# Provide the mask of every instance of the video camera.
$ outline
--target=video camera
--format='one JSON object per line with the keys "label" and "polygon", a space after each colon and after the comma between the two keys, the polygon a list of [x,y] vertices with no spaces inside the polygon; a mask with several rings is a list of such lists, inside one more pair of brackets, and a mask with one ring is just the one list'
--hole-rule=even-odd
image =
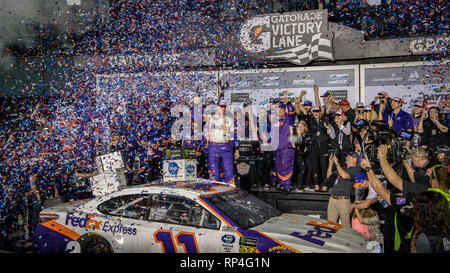
{"label": "video camera", "polygon": [[353,123],[353,127],[359,131],[360,130],[369,124],[368,123],[366,120],[363,119],[361,120],[356,121]]}
{"label": "video camera", "polygon": [[414,138],[414,132],[410,132],[403,129],[402,129],[399,134],[400,137],[405,140],[410,141]]}
{"label": "video camera", "polygon": [[362,143],[362,152],[366,154],[368,158],[374,165],[374,170],[379,167],[378,150],[379,145],[388,145],[388,151],[387,158],[397,173],[399,173],[403,167],[401,163],[403,161],[405,152],[404,141],[402,141],[402,138],[407,137],[413,137],[412,134],[410,135],[405,131],[403,136],[398,136],[395,131],[390,128],[383,122],[375,122],[371,123],[367,121],[367,125],[359,125],[366,127],[367,131],[363,138]]}

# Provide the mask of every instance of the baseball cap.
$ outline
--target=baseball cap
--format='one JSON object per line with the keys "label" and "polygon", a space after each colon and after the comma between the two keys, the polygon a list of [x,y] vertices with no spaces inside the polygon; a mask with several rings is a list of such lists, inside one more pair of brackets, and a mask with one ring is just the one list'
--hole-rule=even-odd
{"label": "baseball cap", "polygon": [[339,105],[343,106],[346,105],[350,105],[350,104],[348,100],[341,100],[339,103]]}
{"label": "baseball cap", "polygon": [[367,111],[372,111],[372,106],[370,105],[368,105],[364,107],[364,110]]}
{"label": "baseball cap", "polygon": [[312,111],[320,111],[320,107],[316,105],[314,105],[311,110]]}
{"label": "baseball cap", "polygon": [[357,174],[356,174],[354,179],[354,183],[353,187],[356,188],[357,188],[361,185],[363,181],[368,179],[367,175],[365,174],[367,173],[361,172]]}
{"label": "baseball cap", "polygon": [[428,154],[424,148],[418,147],[411,151],[411,153],[405,158],[409,159],[413,157],[428,157]]}
{"label": "baseball cap", "polygon": [[328,91],[327,91],[320,97],[328,97],[330,95]]}
{"label": "baseball cap", "polygon": [[303,102],[303,105],[306,106],[312,106],[312,102],[308,100],[307,100]]}
{"label": "baseball cap", "polygon": [[416,100],[415,101],[414,99],[413,106],[417,106],[422,107],[423,105],[423,101],[418,99]]}
{"label": "baseball cap", "polygon": [[356,105],[357,108],[364,108],[364,103],[360,102],[357,102]]}
{"label": "baseball cap", "polygon": [[286,108],[286,104],[282,102],[278,102],[277,105],[279,108]]}
{"label": "baseball cap", "polygon": [[333,114],[336,115],[342,115],[343,113],[344,112],[340,109],[338,110]]}
{"label": "baseball cap", "polygon": [[405,102],[401,99],[403,98],[398,97],[394,97],[392,100],[396,101],[402,104]]}

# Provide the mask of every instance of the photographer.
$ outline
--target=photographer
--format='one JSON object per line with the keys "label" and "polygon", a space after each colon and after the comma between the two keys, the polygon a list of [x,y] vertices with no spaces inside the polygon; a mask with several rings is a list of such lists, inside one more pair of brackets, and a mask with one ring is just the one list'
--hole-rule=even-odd
{"label": "photographer", "polygon": [[353,151],[352,139],[351,122],[347,121],[345,116],[343,114],[342,110],[339,110],[334,113],[334,119],[331,123],[331,129],[334,133],[330,134],[331,142],[331,146],[334,153],[338,158],[341,164],[345,161],[345,157],[348,153]]}
{"label": "photographer", "polygon": [[428,155],[427,151],[423,148],[420,147],[413,150],[405,159],[411,159],[412,166],[408,164],[407,160],[403,160],[402,163],[408,174],[410,180],[415,183],[419,183],[427,187],[430,186],[429,182],[429,178],[426,174],[427,170],[436,165],[440,163]]}
{"label": "photographer", "polygon": [[449,130],[448,127],[443,124],[444,123],[439,114],[439,108],[435,107],[430,107],[428,110],[428,119],[423,119],[425,114],[423,111],[421,121],[418,125],[418,132],[423,134],[422,143],[420,144],[430,147],[443,146],[447,146],[449,143],[449,133],[448,135]]}
{"label": "photographer", "polygon": [[[420,100],[414,100],[413,104],[413,108],[411,111],[411,115],[413,122],[413,129],[414,135],[412,140],[411,143],[412,148],[414,148],[419,147],[422,141],[422,133],[419,132],[419,124],[422,124],[424,116],[424,111],[423,102]],[[405,147],[409,150],[410,147]]]}
{"label": "photographer", "polygon": [[401,179],[392,168],[386,158],[387,152],[387,145],[380,145],[378,148],[378,154],[383,172],[390,183],[397,189],[402,192],[399,194],[395,194],[386,188],[376,176],[372,168],[372,166],[366,155],[361,161],[361,166],[368,176],[370,184],[373,188],[390,206],[390,210],[386,212],[384,229],[385,243],[385,248],[386,252],[408,252],[411,239],[412,229],[412,218],[408,211],[408,205],[412,203],[413,199],[419,193],[426,191],[438,191],[450,201],[449,191],[449,187],[447,171],[447,167],[442,165],[437,165],[431,168],[427,169],[426,174],[429,177],[431,188],[419,183],[415,183]]}

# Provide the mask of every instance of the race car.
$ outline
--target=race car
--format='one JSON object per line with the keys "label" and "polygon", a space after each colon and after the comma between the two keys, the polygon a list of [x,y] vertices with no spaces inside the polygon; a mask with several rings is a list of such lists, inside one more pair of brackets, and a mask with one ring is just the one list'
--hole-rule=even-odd
{"label": "race car", "polygon": [[134,252],[193,253],[269,253],[344,252],[359,253],[370,252],[371,243],[354,230],[330,221],[296,214],[284,214],[249,193],[229,184],[200,179],[187,183],[154,182],[150,184],[128,187],[98,198],[71,202],[45,209],[40,214],[41,223],[37,227],[33,236],[33,251],[41,253],[69,252],[94,253],[130,253]]}

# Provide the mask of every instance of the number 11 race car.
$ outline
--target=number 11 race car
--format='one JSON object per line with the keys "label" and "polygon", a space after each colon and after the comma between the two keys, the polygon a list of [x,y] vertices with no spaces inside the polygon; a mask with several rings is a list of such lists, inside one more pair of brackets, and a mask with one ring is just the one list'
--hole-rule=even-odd
{"label": "number 11 race car", "polygon": [[344,252],[359,253],[370,252],[369,241],[353,230],[333,222],[295,214],[284,214],[252,195],[238,188],[222,183],[199,179],[195,182],[187,183],[168,183],[156,182],[149,184],[125,188],[99,198],[71,202],[45,209],[40,214],[41,222],[36,229],[33,236],[33,251],[42,253],[71,252],[93,253],[114,252],[129,253],[133,252],[196,253],[259,253]]}

